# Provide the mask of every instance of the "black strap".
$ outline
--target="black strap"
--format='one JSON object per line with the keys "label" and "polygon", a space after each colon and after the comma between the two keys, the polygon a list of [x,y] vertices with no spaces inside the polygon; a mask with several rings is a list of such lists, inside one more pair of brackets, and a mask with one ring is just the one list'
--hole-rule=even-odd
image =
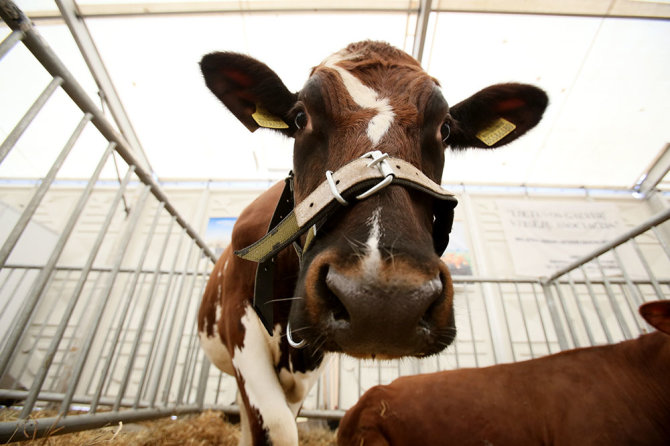
{"label": "black strap", "polygon": [[[271,301],[274,296],[274,276],[276,261],[276,255],[259,263],[257,267],[255,280],[253,306],[261,321],[270,335],[273,333],[274,319],[273,303]],[[286,179],[284,189],[275,210],[269,225],[268,232],[272,229],[292,211],[294,206],[293,189],[293,176],[291,172]]]}

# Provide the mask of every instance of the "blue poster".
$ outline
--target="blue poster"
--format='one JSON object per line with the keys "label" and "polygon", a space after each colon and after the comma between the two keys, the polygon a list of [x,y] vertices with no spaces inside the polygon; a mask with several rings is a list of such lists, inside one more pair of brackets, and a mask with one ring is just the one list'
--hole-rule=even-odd
{"label": "blue poster", "polygon": [[222,254],[225,248],[230,244],[233,227],[237,219],[236,217],[217,217],[215,218],[210,218],[206,229],[205,238],[206,243],[218,258]]}

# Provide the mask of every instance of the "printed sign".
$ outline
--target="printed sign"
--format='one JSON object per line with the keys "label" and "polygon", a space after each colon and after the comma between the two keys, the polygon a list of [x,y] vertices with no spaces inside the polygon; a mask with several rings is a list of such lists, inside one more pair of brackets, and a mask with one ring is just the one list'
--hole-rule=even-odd
{"label": "printed sign", "polygon": [[[509,245],[516,274],[524,276],[546,277],[589,253],[623,233],[626,229],[617,207],[610,203],[572,203],[507,200],[497,200],[497,206],[500,213],[503,229]],[[606,275],[619,273],[613,256],[608,255],[598,259]]]}

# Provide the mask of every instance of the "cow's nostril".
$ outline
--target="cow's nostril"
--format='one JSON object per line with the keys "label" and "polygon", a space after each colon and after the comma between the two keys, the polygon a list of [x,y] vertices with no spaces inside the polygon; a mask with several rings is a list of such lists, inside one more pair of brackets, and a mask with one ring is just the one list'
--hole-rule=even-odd
{"label": "cow's nostril", "polygon": [[338,296],[336,287],[331,287],[327,278],[328,269],[325,267],[322,277],[321,283],[325,285],[322,290],[322,296],[324,305],[335,321],[339,321],[350,322],[350,315],[346,308]]}

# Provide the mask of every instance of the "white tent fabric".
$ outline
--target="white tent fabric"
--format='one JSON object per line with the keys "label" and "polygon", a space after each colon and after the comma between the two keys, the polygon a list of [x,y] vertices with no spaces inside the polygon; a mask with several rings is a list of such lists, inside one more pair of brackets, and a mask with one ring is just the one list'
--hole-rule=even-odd
{"label": "white tent fabric", "polygon": [[[447,184],[543,185],[630,188],[670,140],[670,20],[658,19],[450,12],[434,12],[430,14],[423,64],[429,73],[440,80],[445,96],[452,105],[492,83],[514,81],[533,83],[548,91],[551,103],[540,125],[517,143],[492,151],[469,151],[448,154],[443,180]],[[158,179],[164,180],[261,180],[282,178],[291,166],[291,141],[267,131],[248,132],[204,86],[197,64],[202,55],[213,50],[230,50],[246,53],[266,63],[278,73],[290,89],[300,90],[312,66],[350,42],[365,39],[384,40],[411,53],[416,12],[251,13],[89,17],[85,20]],[[68,101],[55,100],[0,167],[0,178],[36,178],[43,174],[81,116]],[[23,47],[18,47],[7,55],[0,66],[0,139],[4,138],[49,80],[47,76]],[[57,20],[38,21],[38,30],[94,98],[98,91],[65,25]],[[89,155],[91,144],[99,144],[93,131],[81,140],[60,175],[65,178],[86,178],[96,154]],[[22,8],[48,8],[49,2],[17,2]],[[0,26],[2,38],[10,31]],[[113,171],[103,173],[113,178]]]}

